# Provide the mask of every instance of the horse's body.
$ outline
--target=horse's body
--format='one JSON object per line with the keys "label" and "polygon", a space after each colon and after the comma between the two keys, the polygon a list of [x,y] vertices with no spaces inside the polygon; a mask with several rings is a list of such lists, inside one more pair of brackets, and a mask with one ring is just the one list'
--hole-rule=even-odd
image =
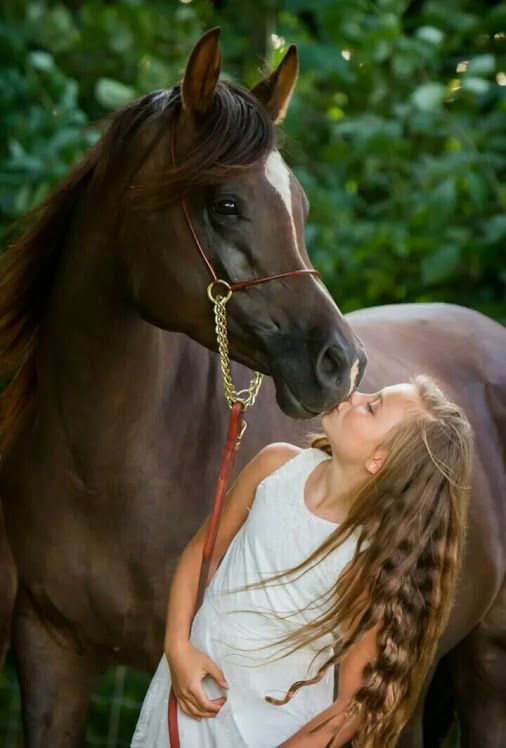
{"label": "horse's body", "polygon": [[[205,294],[207,278],[176,204],[144,219],[132,210],[111,227],[108,202],[120,199],[110,183],[111,198],[85,169],[69,188],[63,219],[69,230],[60,232],[61,253],[51,265],[52,283],[40,316],[34,360],[37,386],[35,403],[17,427],[0,466],[0,489],[7,531],[19,581],[13,619],[13,639],[23,700],[23,716],[27,748],[78,746],[83,734],[89,692],[98,674],[116,662],[152,671],[161,653],[168,588],[172,569],[182,548],[209,512],[229,413],[224,403],[217,354],[200,344],[214,348],[211,309]],[[499,325],[474,312],[453,307],[409,305],[357,312],[348,318],[368,348],[370,360],[365,387],[372,388],[403,380],[416,370],[431,371],[466,408],[478,433],[468,552],[455,608],[442,644],[442,651],[456,651],[455,670],[464,726],[470,731],[480,729],[480,748],[500,748],[496,738],[506,727],[496,698],[501,670],[489,665],[491,646],[498,666],[504,661],[506,628],[503,585],[505,566],[504,438],[505,373],[499,358],[504,352],[506,333]],[[268,374],[252,412],[234,473],[265,443],[282,440],[303,444],[306,431],[318,429],[319,421],[294,419],[320,412],[349,394],[361,378],[365,362],[361,345],[319,281],[307,276],[268,283],[241,292],[229,302],[231,357]],[[203,188],[188,198],[199,230],[224,276],[242,278],[295,268],[308,261],[302,242],[302,200],[287,203],[287,183],[295,197],[297,184],[267,152],[267,159],[234,173],[233,190],[248,205],[248,220],[224,227],[222,213],[211,220],[202,205]],[[191,58],[186,75],[204,78],[194,91],[183,84],[183,105],[198,113],[216,63],[216,52],[209,38]],[[289,57],[258,93],[275,119],[285,109],[293,84]],[[486,670],[491,698],[481,700],[468,682],[470,669],[478,665]],[[142,165],[141,176],[149,182],[151,167],[167,156],[159,139]],[[13,565],[4,536],[0,537],[0,557],[6,569],[4,591],[12,590]],[[422,745],[419,711],[404,739],[410,748]],[[195,136],[189,118],[178,139],[181,157]],[[238,389],[249,381],[250,372],[238,363],[232,365]],[[229,211],[231,186],[212,203]],[[152,142],[151,118],[140,129],[142,142]],[[98,162],[88,168],[103,173],[105,164]],[[497,728],[487,722],[495,714]]]}

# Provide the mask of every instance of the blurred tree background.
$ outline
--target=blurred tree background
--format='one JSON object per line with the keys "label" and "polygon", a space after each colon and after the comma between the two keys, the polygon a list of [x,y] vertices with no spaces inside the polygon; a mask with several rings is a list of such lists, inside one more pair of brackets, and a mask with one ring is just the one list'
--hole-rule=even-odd
{"label": "blurred tree background", "polygon": [[[473,307],[506,324],[506,184],[506,4],[489,0],[164,0],[79,1],[3,0],[0,22],[0,230],[41,199],[100,135],[103,116],[135,97],[176,82],[193,43],[209,26],[223,26],[224,76],[252,87],[266,68],[278,62],[290,42],[298,43],[301,70],[298,84],[285,125],[284,156],[299,177],[312,203],[306,237],[311,258],[343,311],[376,304],[442,300]],[[126,746],[147,679],[120,669],[103,681],[93,700],[88,745]],[[2,728],[17,719],[9,691],[10,665],[0,679],[0,743],[15,746],[14,725],[3,743]]]}

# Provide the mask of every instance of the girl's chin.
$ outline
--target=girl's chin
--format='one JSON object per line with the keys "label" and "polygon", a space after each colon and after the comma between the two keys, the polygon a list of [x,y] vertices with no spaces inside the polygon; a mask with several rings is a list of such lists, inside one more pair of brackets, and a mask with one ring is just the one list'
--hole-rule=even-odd
{"label": "girl's chin", "polygon": [[340,419],[335,418],[335,414],[330,411],[328,420],[322,416],[320,421],[321,425],[321,432],[323,432],[331,445],[341,442],[341,433],[342,429]]}

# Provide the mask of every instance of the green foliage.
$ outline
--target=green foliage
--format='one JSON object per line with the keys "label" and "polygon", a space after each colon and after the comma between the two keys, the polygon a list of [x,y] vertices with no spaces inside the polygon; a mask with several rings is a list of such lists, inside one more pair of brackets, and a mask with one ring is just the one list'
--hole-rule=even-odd
{"label": "green foliage", "polygon": [[362,1],[305,3],[298,0],[278,15],[277,34],[287,41],[300,40],[302,76],[286,125],[291,161],[312,201],[308,237],[315,264],[323,269],[331,291],[344,310],[381,303],[445,300],[472,306],[506,322],[504,249],[506,237],[503,219],[506,197],[503,175],[506,162],[506,88],[504,84],[506,10],[503,6],[480,2],[411,3],[392,0],[372,3]]}

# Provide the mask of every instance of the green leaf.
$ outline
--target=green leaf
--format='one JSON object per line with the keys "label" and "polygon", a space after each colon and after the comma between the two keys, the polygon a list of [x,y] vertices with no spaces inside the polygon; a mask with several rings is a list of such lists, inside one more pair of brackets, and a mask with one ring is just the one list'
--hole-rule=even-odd
{"label": "green leaf", "polygon": [[146,92],[167,87],[171,84],[171,70],[164,62],[149,55],[145,55],[139,62],[139,71],[137,81],[137,87],[139,91]]}
{"label": "green leaf", "polygon": [[486,207],[488,196],[488,183],[484,176],[475,172],[470,172],[467,177],[467,183],[469,195],[474,204],[481,210]]}
{"label": "green leaf", "polygon": [[492,54],[483,54],[472,58],[469,62],[465,73],[471,76],[483,76],[495,72],[496,65],[495,56]]}
{"label": "green leaf", "polygon": [[484,241],[488,244],[493,244],[497,242],[506,240],[506,215],[501,213],[493,215],[484,222]]}
{"label": "green leaf", "polygon": [[121,24],[117,24],[114,33],[109,40],[109,46],[115,53],[124,53],[134,46],[135,40],[133,35],[128,28]]}
{"label": "green leaf", "polygon": [[423,84],[414,90],[411,96],[411,100],[414,105],[421,110],[426,111],[432,111],[438,109],[446,98],[448,93],[446,88],[443,84],[435,82],[431,82],[429,83]]}
{"label": "green leaf", "polygon": [[[43,9],[44,4],[40,3],[39,4],[45,12],[40,19],[40,26],[38,29],[38,41],[39,45],[47,46],[53,52],[59,52],[71,49],[76,43],[79,37],[79,32],[75,24],[70,10],[60,3],[51,8]],[[30,3],[30,7],[36,4]]]}
{"label": "green leaf", "polygon": [[30,52],[28,56],[29,61],[35,69],[41,70],[47,72],[53,70],[54,66],[54,60],[53,56],[49,53],[45,51],[41,50],[35,50]]}
{"label": "green leaf", "polygon": [[416,36],[419,38],[436,46],[440,45],[444,39],[444,33],[438,28],[431,26],[421,26],[416,32]]}
{"label": "green leaf", "polygon": [[490,87],[490,82],[484,78],[474,77],[463,77],[462,82],[462,90],[466,90],[473,93],[478,95],[486,93]]}
{"label": "green leaf", "polygon": [[95,96],[99,103],[106,109],[113,110],[124,105],[136,97],[136,93],[134,89],[116,80],[105,78],[99,78],[95,86]]}
{"label": "green leaf", "polygon": [[422,279],[422,282],[429,285],[438,283],[449,278],[456,269],[460,260],[460,248],[455,245],[444,245],[428,256],[423,258],[420,266]]}
{"label": "green leaf", "polygon": [[433,213],[438,213],[444,215],[452,213],[455,207],[456,199],[456,188],[455,179],[452,177],[448,177],[437,184],[432,190],[429,195],[428,201],[430,204],[430,208]]}

